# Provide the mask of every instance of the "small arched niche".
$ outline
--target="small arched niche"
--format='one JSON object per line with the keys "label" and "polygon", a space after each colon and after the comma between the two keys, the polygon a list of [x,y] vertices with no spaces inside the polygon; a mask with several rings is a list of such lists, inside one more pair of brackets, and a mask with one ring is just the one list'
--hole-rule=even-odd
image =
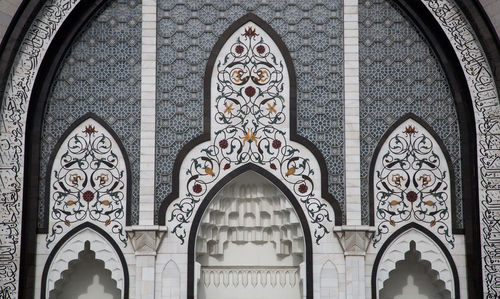
{"label": "small arched niche", "polygon": [[83,250],[78,253],[78,258],[69,262],[66,270],[61,273],[61,278],[55,282],[54,287],[49,293],[49,299],[91,299],[95,298],[108,299],[118,299],[122,298],[121,291],[117,286],[117,281],[112,278],[112,272],[105,267],[105,262],[96,258],[96,252],[92,250],[90,241],[85,241]]}
{"label": "small arched niche", "polygon": [[396,262],[396,268],[389,273],[389,278],[383,283],[383,287],[380,291],[379,299],[393,298],[396,299],[413,298],[418,299],[451,299],[451,292],[446,287],[445,282],[439,279],[439,274],[436,270],[432,269],[432,264],[428,261],[422,259],[421,254],[416,248],[416,242],[411,240],[409,249],[405,254],[405,259]]}
{"label": "small arched niche", "polygon": [[223,188],[213,199],[205,210],[197,231],[195,250],[196,266],[200,268],[194,273],[197,290],[197,298],[207,299],[252,298],[250,299],[279,298],[296,299],[305,297],[305,245],[304,234],[301,222],[289,199],[277,187],[262,176],[251,170],[237,177]]}

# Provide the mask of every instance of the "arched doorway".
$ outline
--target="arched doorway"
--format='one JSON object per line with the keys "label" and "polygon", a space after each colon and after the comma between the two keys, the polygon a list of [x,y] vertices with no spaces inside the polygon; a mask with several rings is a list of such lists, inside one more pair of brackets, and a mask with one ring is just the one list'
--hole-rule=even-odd
{"label": "arched doorway", "polygon": [[231,298],[304,298],[306,279],[304,232],[298,215],[288,198],[282,193],[280,189],[256,172],[248,171],[235,178],[220,190],[205,210],[198,227],[195,248],[195,283],[198,293],[197,298],[203,299],[216,298],[220,299]]}

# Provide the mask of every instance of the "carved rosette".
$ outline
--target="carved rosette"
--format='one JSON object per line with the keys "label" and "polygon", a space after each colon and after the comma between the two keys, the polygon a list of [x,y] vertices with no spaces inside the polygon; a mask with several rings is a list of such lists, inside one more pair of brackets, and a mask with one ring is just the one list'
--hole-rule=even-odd
{"label": "carved rosette", "polygon": [[255,24],[247,23],[231,36],[220,52],[214,65],[212,80],[212,125],[211,140],[208,144],[204,144],[192,158],[185,171],[186,180],[184,197],[174,203],[167,219],[173,226],[172,231],[183,243],[187,235],[184,225],[189,223],[197,205],[204,197],[216,181],[237,167],[249,163],[256,164],[266,169],[286,183],[305,207],[306,213],[314,225],[314,236],[317,243],[328,231],[323,221],[332,222],[332,212],[325,202],[318,197],[319,187],[319,179],[311,162],[312,155],[291,142],[289,136],[289,84],[288,71],[283,57],[278,48],[267,34]]}
{"label": "carved rosette", "polygon": [[422,126],[410,118],[395,129],[386,140],[378,155],[373,176],[373,191],[376,222],[376,231],[373,244],[375,247],[385,235],[390,233],[402,223],[417,222],[432,230],[447,243],[454,247],[454,236],[452,235],[450,210],[451,200],[450,174],[448,165],[442,149],[432,135]]}
{"label": "carved rosette", "polygon": [[124,230],[125,211],[127,187],[126,167],[123,156],[118,146],[109,132],[94,120],[88,119],[81,124],[68,135],[60,146],[53,162],[50,178],[50,228],[46,239],[48,247],[57,237],[73,227],[77,223],[88,221],[101,225],[126,246],[128,237]]}

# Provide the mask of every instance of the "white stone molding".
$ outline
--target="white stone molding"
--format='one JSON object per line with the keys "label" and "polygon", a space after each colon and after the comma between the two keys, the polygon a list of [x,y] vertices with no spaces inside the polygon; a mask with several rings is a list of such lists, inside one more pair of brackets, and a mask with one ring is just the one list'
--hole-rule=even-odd
{"label": "white stone molding", "polygon": [[345,75],[344,84],[344,112],[345,122],[344,126],[345,134],[345,165],[346,187],[346,225],[361,225],[361,183],[360,160],[360,133],[359,90],[359,36],[358,13],[358,0],[344,0],[344,71]]}
{"label": "white stone molding", "polygon": [[432,269],[439,273],[439,279],[445,283],[446,289],[451,292],[451,298],[455,298],[455,287],[453,273],[452,269],[445,254],[437,244],[428,236],[419,230],[414,228],[411,228],[395,238],[385,250],[382,255],[377,269],[376,270],[376,291],[378,295],[383,286],[383,284],[389,277],[389,273],[396,268],[396,263],[405,259],[405,253],[410,250],[410,242],[414,241],[416,244],[416,250],[421,253],[421,259],[430,262]]}
{"label": "white stone molding", "polygon": [[96,260],[102,260],[105,264],[105,268],[111,271],[111,276],[117,283],[117,288],[121,290],[122,298],[124,298],[124,291],[125,283],[124,270],[119,255],[114,249],[113,245],[103,236],[90,228],[85,228],[69,238],[59,249],[52,260],[52,262],[49,266],[47,273],[45,292],[45,298],[49,298],[49,294],[54,288],[55,283],[60,279],[62,272],[68,269],[68,264],[73,260],[78,260],[78,253],[84,250],[84,245],[86,241],[90,241],[90,248],[95,254]]}
{"label": "white stone molding", "polygon": [[169,204],[165,217],[165,221],[171,232],[183,243],[188,237],[192,220],[198,209],[199,204],[216,184],[229,173],[245,164],[254,164],[281,180],[301,204],[302,208],[310,223],[312,237],[317,243],[329,232],[335,218],[333,207],[325,199],[321,198],[321,173],[319,164],[314,155],[304,146],[290,140],[290,84],[289,75],[285,59],[279,48],[266,31],[253,22],[249,21],[235,31],[227,40],[220,51],[215,61],[211,79],[211,119],[210,140],[194,147],[185,157],[180,167],[179,192],[182,196]]}
{"label": "white stone molding", "polygon": [[170,299],[180,299],[181,293],[180,287],[181,287],[180,271],[177,265],[174,260],[169,260],[161,273],[161,298]]}
{"label": "white stone molding", "polygon": [[158,249],[164,237],[167,232],[166,228],[157,226],[131,226],[126,229],[135,253],[137,255],[156,255]]}
{"label": "white stone molding", "polygon": [[128,189],[127,164],[118,144],[111,133],[99,122],[90,117],[79,124],[57,144],[61,146],[55,149],[56,153],[50,166],[49,203],[49,222],[46,247],[51,247],[75,226],[84,222],[90,222],[103,229],[121,245],[126,248],[128,237],[125,232]]}
{"label": "white stone molding", "polygon": [[345,256],[364,256],[366,253],[373,236],[374,229],[369,226],[343,226],[341,227],[335,227],[334,231],[339,242],[341,246]]}
{"label": "white stone molding", "polygon": [[141,79],[141,109],[140,158],[140,186],[139,195],[140,199],[139,208],[139,225],[153,225],[155,217],[154,213],[155,199],[154,200],[155,176],[155,159],[156,155],[155,150],[156,112],[156,18],[156,0],[142,0],[142,46]]}
{"label": "white stone molding", "polygon": [[320,279],[320,299],[332,299],[339,298],[339,285],[338,272],[336,266],[329,260],[325,262],[321,270]]}
{"label": "white stone molding", "polygon": [[439,143],[429,131],[421,124],[410,117],[394,128],[387,136],[374,159],[376,164],[372,170],[372,180],[373,212],[376,230],[374,237],[373,246],[377,246],[400,227],[411,222],[416,222],[430,230],[448,246],[454,247],[454,237],[452,233],[452,187],[450,179],[450,168],[444,152]]}

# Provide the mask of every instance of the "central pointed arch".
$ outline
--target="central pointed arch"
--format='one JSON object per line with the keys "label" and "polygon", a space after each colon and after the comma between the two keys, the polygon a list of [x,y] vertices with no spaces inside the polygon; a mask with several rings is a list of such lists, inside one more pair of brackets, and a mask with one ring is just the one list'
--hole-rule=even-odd
{"label": "central pointed arch", "polygon": [[328,174],[323,156],[313,144],[296,134],[296,87],[295,74],[290,55],[278,34],[265,22],[253,14],[247,14],[232,24],[220,38],[212,51],[206,67],[204,93],[205,102],[204,125],[204,133],[187,144],[176,158],[173,175],[173,191],[161,204],[159,214],[159,225],[168,225],[175,236],[183,243],[188,238],[187,234],[199,204],[214,185],[233,169],[241,167],[244,163],[252,163],[266,168],[285,183],[288,187],[300,200],[311,224],[315,225],[313,232],[316,244],[329,232],[328,226],[342,224],[342,211],[338,202],[328,191]]}
{"label": "central pointed arch", "polygon": [[196,257],[195,256],[197,231],[205,211],[210,203],[220,190],[235,178],[244,173],[249,171],[253,171],[267,179],[285,195],[296,212],[301,224],[304,234],[305,248],[306,278],[306,298],[313,299],[313,267],[312,248],[313,242],[307,218],[302,209],[299,202],[290,190],[275,176],[256,164],[248,163],[243,166],[233,171],[217,183],[208,193],[200,205],[195,216],[190,230],[188,244],[188,266],[187,289],[188,299],[194,299],[194,288],[196,283],[194,278]]}

